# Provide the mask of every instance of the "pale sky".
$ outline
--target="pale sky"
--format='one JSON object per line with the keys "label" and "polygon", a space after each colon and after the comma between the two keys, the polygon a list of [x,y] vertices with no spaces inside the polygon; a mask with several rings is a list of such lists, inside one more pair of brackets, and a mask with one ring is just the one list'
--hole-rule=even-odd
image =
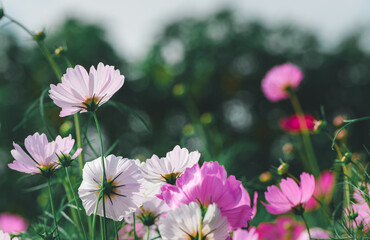
{"label": "pale sky", "polygon": [[[370,26],[370,0],[312,0],[308,1],[292,0],[159,0],[109,0],[105,1],[97,0],[0,0],[7,14],[17,19],[35,32],[40,30],[53,31],[67,16],[76,16],[88,22],[99,23],[106,27],[108,39],[115,47],[118,54],[126,57],[128,61],[133,61],[143,57],[164,26],[174,20],[193,16],[199,18],[204,18],[224,7],[234,9],[240,18],[260,20],[272,26],[282,23],[293,23],[312,30],[316,31],[323,40],[330,45],[338,43],[345,34],[361,26]],[[22,35],[26,43],[27,37]]]}

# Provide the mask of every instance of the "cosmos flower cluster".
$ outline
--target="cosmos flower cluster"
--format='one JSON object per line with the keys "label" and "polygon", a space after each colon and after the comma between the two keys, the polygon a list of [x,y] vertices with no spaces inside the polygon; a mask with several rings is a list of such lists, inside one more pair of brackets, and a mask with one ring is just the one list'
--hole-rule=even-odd
{"label": "cosmos flower cluster", "polygon": [[[78,195],[87,216],[98,216],[105,220],[110,219],[121,224],[116,239],[154,239],[173,240],[192,239],[215,240],[231,240],[288,239],[306,240],[311,237],[327,239],[331,237],[328,232],[319,228],[305,229],[303,224],[288,216],[279,217],[273,222],[261,223],[258,227],[248,226],[257,213],[257,192],[252,199],[241,182],[232,175],[228,175],[224,167],[217,162],[202,162],[200,151],[191,151],[178,145],[161,157],[154,154],[144,161],[122,157],[112,154],[106,156],[103,152],[103,145],[101,136],[101,157],[85,162],[82,171],[82,180],[78,189]],[[59,84],[50,86],[49,94],[54,103],[61,108],[60,117],[87,112],[93,113],[99,135],[100,133],[96,111],[105,103],[122,87],[125,77],[112,66],[99,63],[97,69],[93,65],[88,72],[81,66],[67,69]],[[319,209],[319,201],[330,202],[335,181],[335,174],[326,170],[316,181],[314,176],[306,172],[301,173],[299,180],[291,175],[281,179],[278,184],[267,187],[262,203],[268,212],[274,215],[293,213],[304,218],[305,211]],[[83,150],[75,146],[75,141],[71,135],[64,137],[58,136],[50,142],[46,134],[35,133],[26,138],[23,147],[13,142],[14,149],[10,152],[15,160],[8,165],[10,169],[33,175],[41,175],[49,180],[60,168],[68,169]],[[288,98],[298,87],[304,75],[297,66],[289,63],[272,68],[266,75],[262,82],[262,89],[267,98],[274,102]],[[355,202],[350,208],[358,213],[353,219],[353,225],[369,228],[369,206],[366,201],[370,187],[354,193]],[[303,130],[312,130],[316,119],[312,116],[299,114],[283,119],[280,123],[281,128],[290,133],[299,133]],[[12,235],[26,230],[28,223],[17,217],[6,215],[6,224],[0,221],[0,240],[19,239]]]}

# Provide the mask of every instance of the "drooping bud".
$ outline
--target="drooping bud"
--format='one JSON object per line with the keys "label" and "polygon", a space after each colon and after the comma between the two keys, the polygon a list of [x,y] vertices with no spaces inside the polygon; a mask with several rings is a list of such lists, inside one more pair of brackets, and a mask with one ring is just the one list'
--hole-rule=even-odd
{"label": "drooping bud", "polygon": [[284,162],[285,163],[283,163],[278,167],[277,171],[279,175],[283,175],[287,173],[289,169],[289,164]]}
{"label": "drooping bud", "polygon": [[34,33],[33,39],[36,41],[43,41],[46,37],[45,33],[42,31],[41,31],[37,33],[35,35]]}
{"label": "drooping bud", "polygon": [[352,154],[348,152],[346,153],[345,153],[343,157],[342,157],[340,161],[344,164],[346,164],[350,162],[352,157]]}

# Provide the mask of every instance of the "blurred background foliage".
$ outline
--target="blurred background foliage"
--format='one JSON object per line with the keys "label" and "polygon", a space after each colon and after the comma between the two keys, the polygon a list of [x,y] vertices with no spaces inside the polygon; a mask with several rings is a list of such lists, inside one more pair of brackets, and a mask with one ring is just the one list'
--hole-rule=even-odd
{"label": "blurred background foliage", "polygon": [[[275,28],[266,27],[261,22],[240,22],[228,9],[205,19],[182,19],[170,24],[154,39],[151,49],[142,61],[132,63],[123,53],[117,52],[109,42],[103,28],[70,18],[55,32],[47,32],[46,44],[51,51],[60,46],[68,47],[66,55],[73,64],[79,64],[87,68],[100,62],[115,66],[126,76],[124,87],[112,98],[116,102],[123,103],[141,116],[149,126],[150,131],[135,117],[127,111],[121,111],[108,104],[97,111],[101,120],[107,148],[114,143],[118,143],[113,153],[128,157],[144,160],[154,153],[162,157],[177,144],[202,152],[202,161],[218,161],[224,165],[230,174],[246,181],[249,190],[263,190],[264,184],[256,184],[261,173],[279,165],[278,159],[283,157],[282,146],[298,137],[284,133],[278,126],[278,119],[293,113],[289,100],[273,103],[269,102],[262,94],[260,84],[265,73],[275,65],[291,62],[301,67],[305,76],[297,94],[305,111],[322,120],[320,107],[324,107],[326,120],[330,123],[337,114],[346,114],[349,119],[369,115],[370,55],[361,42],[361,31],[356,31],[330,50],[323,48],[315,34],[293,25],[285,25]],[[6,168],[11,160],[12,141],[23,144],[25,137],[36,132],[46,132],[37,103],[42,91],[58,80],[35,44],[33,48],[25,48],[19,41],[33,41],[30,39],[17,39],[10,27],[1,28],[0,37],[0,176],[0,212],[7,211],[19,213],[30,219],[40,213],[42,208],[35,206],[37,201],[41,206],[47,202],[47,197],[43,192],[24,190],[42,183],[41,179],[36,177],[21,178],[21,174]],[[75,133],[69,126],[73,121],[72,117],[58,118],[59,110],[46,96],[44,102],[47,123],[55,134]],[[317,157],[322,170],[331,167],[336,155],[330,148],[331,143],[325,135],[313,135],[313,140]],[[362,122],[349,128],[349,145],[354,152],[365,152],[362,145],[369,142],[369,122]],[[298,173],[303,170],[298,160],[294,158],[292,170]],[[89,114],[81,114],[83,129],[89,124]],[[87,148],[84,156],[89,160],[95,157]],[[63,59],[57,58],[62,70],[67,68]],[[33,102],[37,105],[32,111],[26,112]],[[92,126],[88,133],[94,131]]]}

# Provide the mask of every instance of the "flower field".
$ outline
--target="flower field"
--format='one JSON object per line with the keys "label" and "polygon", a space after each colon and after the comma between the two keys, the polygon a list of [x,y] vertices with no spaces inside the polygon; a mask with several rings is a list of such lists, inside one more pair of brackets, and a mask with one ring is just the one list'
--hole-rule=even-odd
{"label": "flower field", "polygon": [[[5,8],[0,8],[0,23],[24,32],[33,45],[27,49],[18,44],[11,31],[0,34],[3,53],[0,58],[3,62],[0,72],[1,132],[0,153],[2,157],[0,188],[5,190],[0,196],[0,240],[43,239],[64,239],[203,240],[255,240],[370,239],[369,110],[369,71],[370,55],[358,46],[354,36],[344,40],[337,50],[329,53],[320,50],[319,42],[313,34],[299,29],[285,28],[271,30],[257,22],[239,23],[230,11],[222,11],[204,20],[188,19],[171,24],[166,28],[143,60],[135,63],[119,56],[105,39],[105,33],[101,28],[71,19],[61,25],[59,33],[35,32],[11,16]],[[226,26],[221,34],[209,33],[212,26]]]}

